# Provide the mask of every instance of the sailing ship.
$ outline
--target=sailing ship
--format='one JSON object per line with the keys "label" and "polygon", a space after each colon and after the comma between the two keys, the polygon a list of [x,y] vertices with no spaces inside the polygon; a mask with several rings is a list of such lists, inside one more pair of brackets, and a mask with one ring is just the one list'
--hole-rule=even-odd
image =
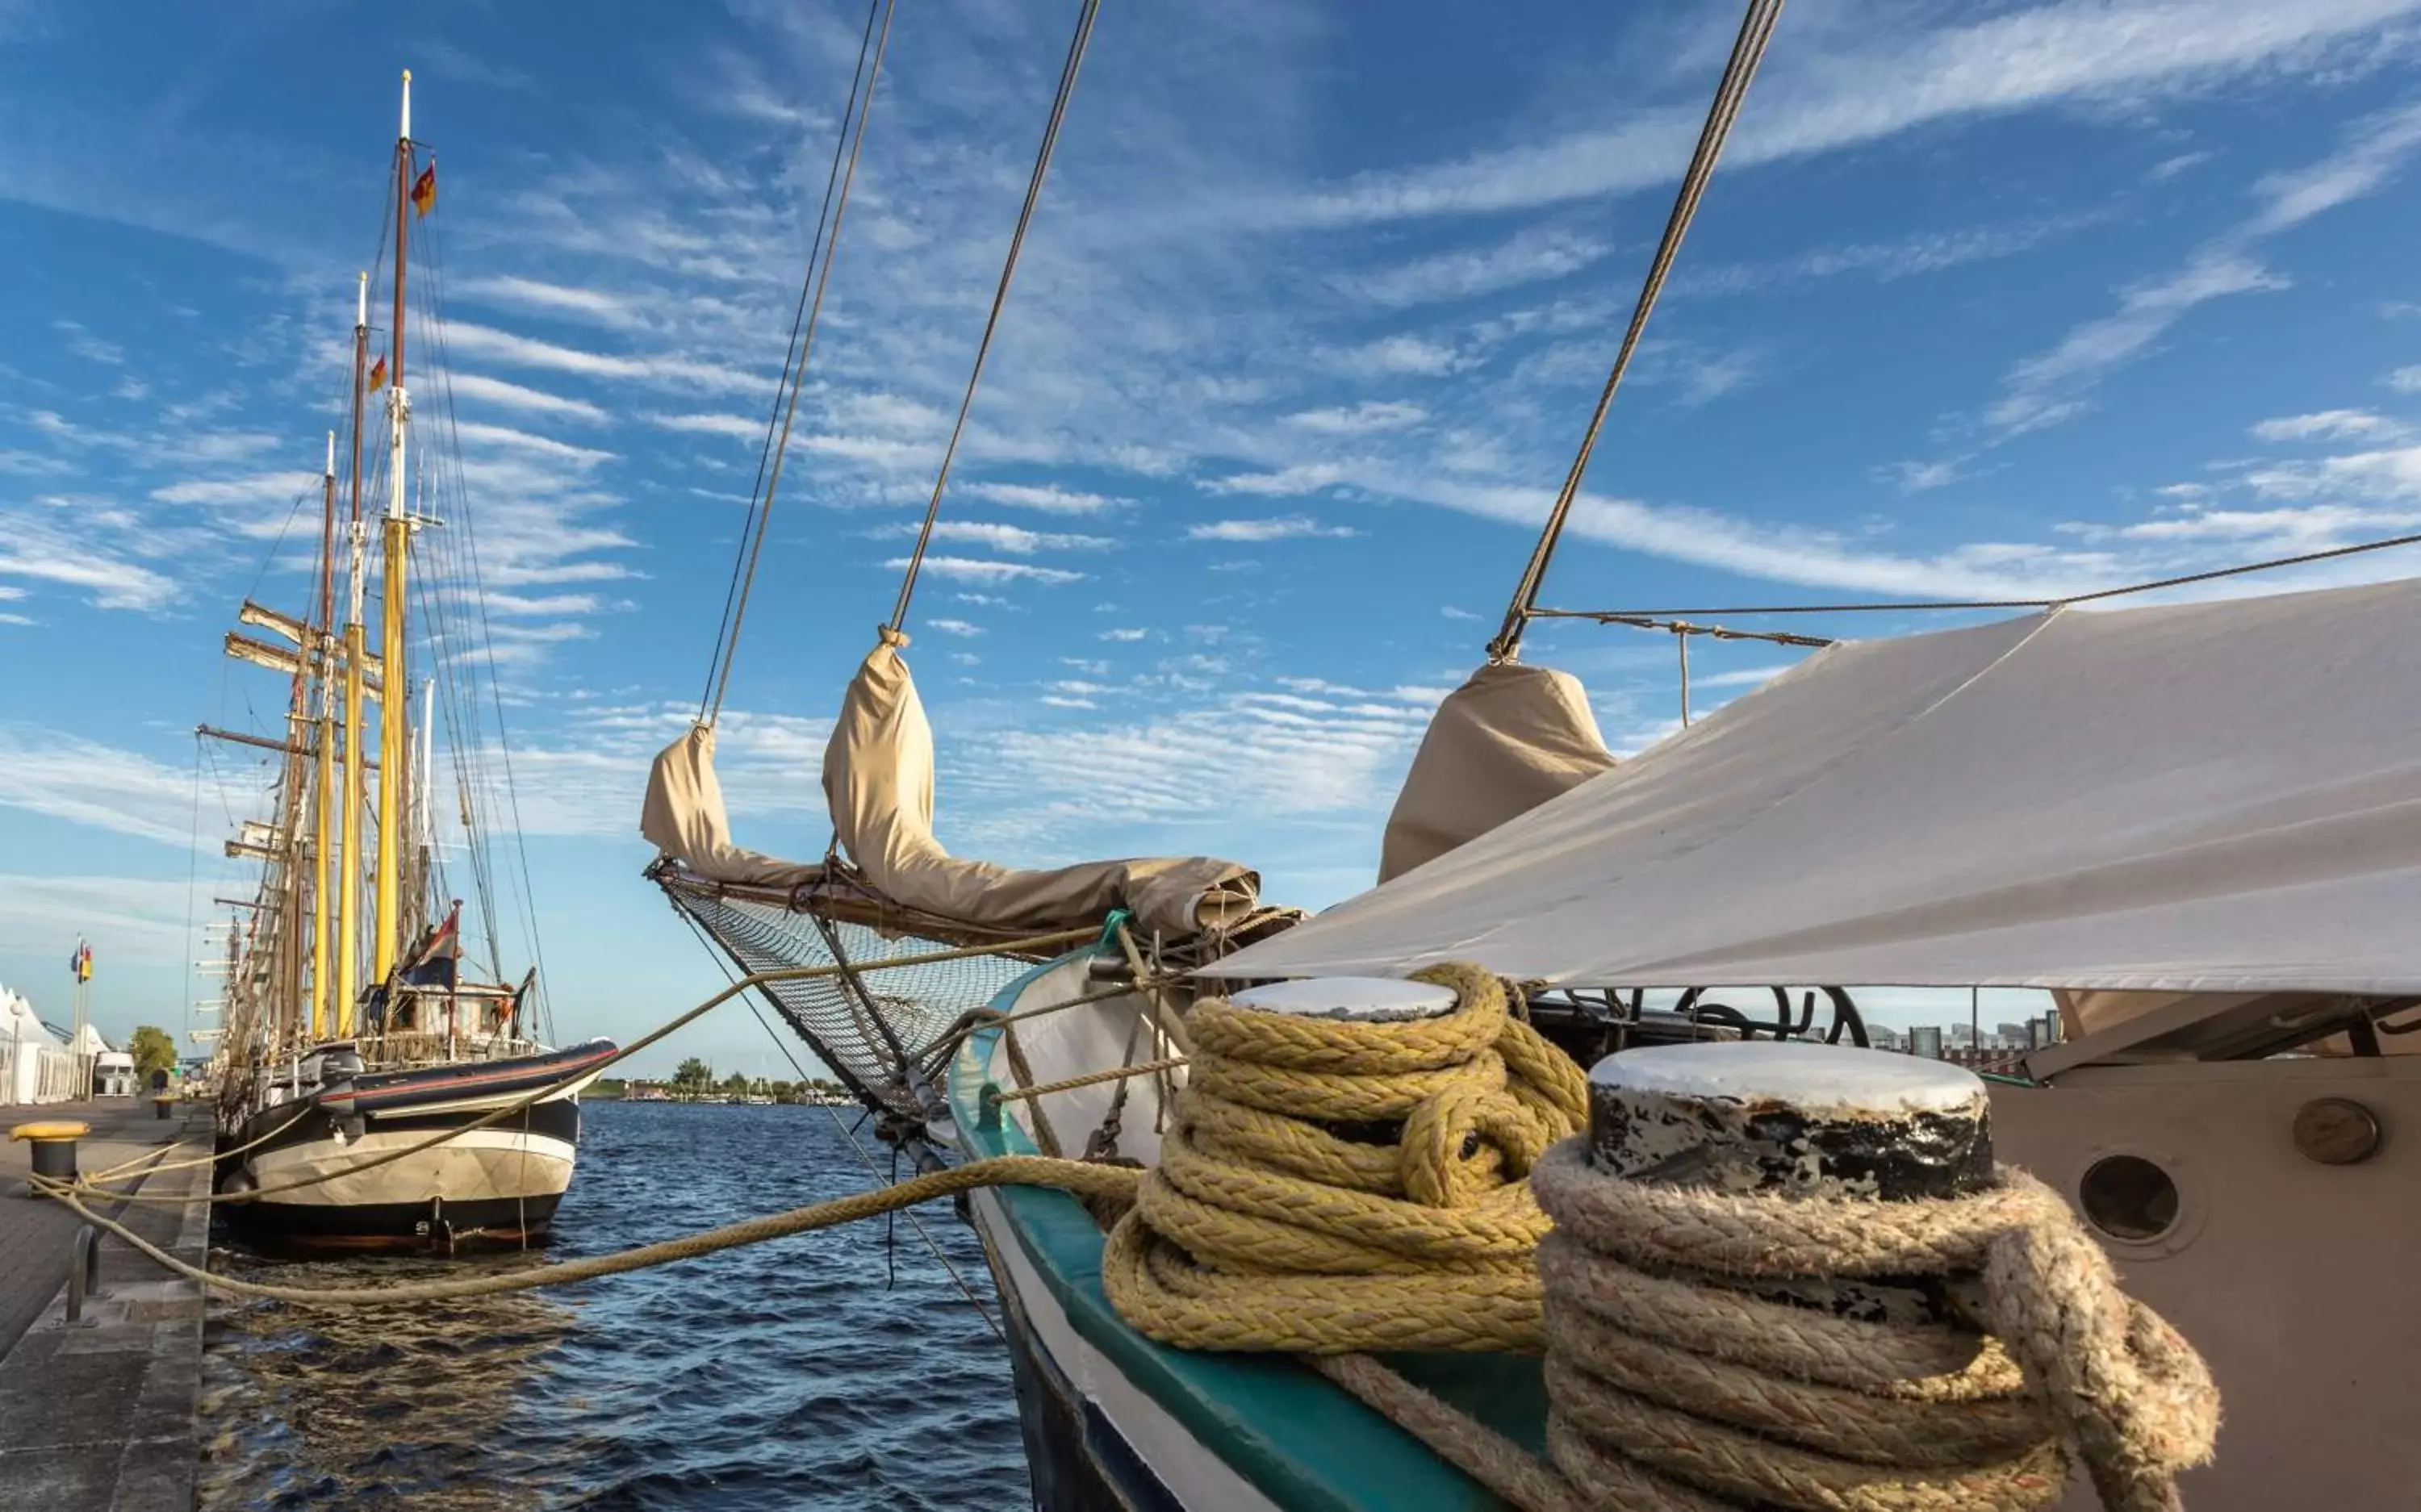
{"label": "sailing ship", "polygon": [[[495,778],[471,758],[480,736],[479,651],[460,633],[478,584],[467,531],[428,582],[413,582],[414,536],[444,523],[425,514],[406,376],[407,280],[412,225],[435,203],[435,161],[418,162],[407,71],[391,175],[393,320],[388,351],[370,363],[369,279],[361,274],[352,345],[350,507],[340,521],[336,436],[328,434],[315,604],[297,616],[246,600],[238,619],[270,637],[229,631],[226,653],[287,678],[287,727],[280,739],[203,728],[200,733],[273,752],[273,814],[226,842],[227,855],[263,864],[258,890],[228,936],[226,999],[216,1054],[220,1210],[245,1235],[280,1243],[364,1247],[527,1242],[544,1234],[573,1174],[580,1123],[578,1093],[615,1052],[606,1039],[553,1051],[539,1038],[547,1011],[535,966],[514,983],[500,969],[486,836]],[[445,693],[463,848],[474,881],[490,974],[477,974],[461,900],[447,901],[434,753],[439,693]],[[366,413],[374,393],[385,403],[384,510],[364,514]],[[380,630],[374,646],[366,618],[375,585]],[[438,315],[422,290],[429,330]]]}
{"label": "sailing ship", "polygon": [[[1520,1020],[1581,1065],[1644,1047],[1784,1045],[1872,1066],[1854,984],[2035,988],[2054,995],[2069,1033],[1989,1085],[1990,1154],[2034,1171],[2168,1323],[2201,1348],[2228,1407],[2212,1468],[2186,1469],[2177,1489],[2203,1512],[2401,1504],[2421,1479],[2421,1445],[2396,1419],[2421,1373],[2393,1319],[2409,1311],[2394,1264],[2421,1236],[2407,1192],[2421,1156],[2394,1133],[2421,1120],[2421,1061],[2400,1056],[2421,992],[2408,914],[2421,873],[2421,773],[2408,731],[2421,581],[2101,612],[2070,604],[1934,633],[1861,642],[1730,629],[1814,649],[1801,667],[1625,762],[1608,752],[1575,678],[1519,661],[1523,629],[1559,614],[1688,636],[1682,613],[1542,609],[1538,593],[1596,437],[1779,8],[1752,8],[1598,411],[1483,665],[1438,708],[1386,827],[1380,885],[1316,919],[1263,904],[1250,867],[1208,857],[1126,860],[1029,872],[951,856],[934,836],[934,741],[903,652],[914,575],[843,697],[821,772],[836,840],[822,861],[789,862],[735,844],[713,765],[716,691],[652,770],[639,828],[659,852],[647,876],[740,972],[836,968],[757,987],[873,1115],[882,1136],[922,1169],[1000,1156],[1062,1156],[1154,1173],[1197,1129],[1195,1031],[1242,1007],[1309,1020],[1418,1021],[1453,998],[1410,976],[1451,959],[1502,978]],[[1120,1306],[1118,1246],[1135,1216],[1036,1185],[993,1185],[961,1197],[997,1283],[1038,1507],[1311,1508],[1613,1505],[2102,1505],[2094,1488],[2035,1477],[2015,1499],[1906,1501],[1556,1492],[1476,1471],[1472,1443],[1555,1448],[1539,1360],[1486,1350],[1380,1356],[1407,1392],[1383,1401],[1321,1358],[1171,1346]],[[1092,14],[1087,4],[1025,205],[1030,218]],[[1406,1136],[1362,1120],[1310,1130],[1347,1153]],[[1168,1286],[1210,1288],[1218,1268],[1164,1251]],[[1462,1158],[1512,1162],[1488,1132]],[[1423,1415],[1460,1423],[1460,1437],[1411,1431]],[[1279,1305],[1270,1268],[1240,1271]]]}

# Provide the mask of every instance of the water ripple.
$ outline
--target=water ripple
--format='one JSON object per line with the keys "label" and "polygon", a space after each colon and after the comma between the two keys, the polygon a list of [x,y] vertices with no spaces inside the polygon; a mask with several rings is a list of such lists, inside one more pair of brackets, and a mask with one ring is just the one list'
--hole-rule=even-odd
{"label": "water ripple", "polygon": [[[879,1223],[788,1239],[567,1288],[415,1306],[322,1312],[273,1303],[216,1303],[206,1335],[200,1509],[294,1509],[403,1504],[435,1512],[526,1512],[568,1508],[649,1512],[832,1506],[928,1512],[1023,1505],[1030,1497],[1007,1363],[996,1340],[905,1223],[897,1230],[894,1284]],[[550,1260],[599,1254],[865,1189],[867,1177],[822,1109],[589,1103],[577,1178],[558,1215]],[[232,1256],[222,1263],[234,1274],[319,1286],[401,1282],[532,1263],[512,1255],[450,1262],[401,1259],[284,1263]],[[993,1305],[979,1244],[939,1205],[924,1220],[961,1273]]]}

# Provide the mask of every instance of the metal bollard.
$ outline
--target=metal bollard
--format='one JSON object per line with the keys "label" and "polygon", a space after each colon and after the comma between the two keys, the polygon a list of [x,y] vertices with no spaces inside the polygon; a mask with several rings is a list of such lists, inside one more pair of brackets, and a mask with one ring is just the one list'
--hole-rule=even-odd
{"label": "metal bollard", "polygon": [[93,1326],[97,1321],[83,1318],[84,1302],[103,1299],[108,1295],[99,1285],[101,1230],[87,1224],[80,1226],[71,1243],[71,1262],[66,1300],[65,1322],[70,1325]]}
{"label": "metal bollard", "polygon": [[[35,1178],[71,1182],[78,1178],[76,1141],[89,1132],[89,1126],[78,1120],[51,1120],[18,1125],[11,1130],[10,1139],[28,1143],[30,1172]],[[37,1184],[29,1183],[25,1195],[40,1196]]]}
{"label": "metal bollard", "polygon": [[[1818,1045],[1709,1043],[1646,1048],[1619,1052],[1600,1062],[1590,1074],[1591,1163],[1630,1179],[1732,1192],[1890,1201],[1955,1196],[1981,1189],[1993,1173],[1987,1087],[1975,1074],[1948,1063],[1896,1053]],[[1760,1294],[1875,1321],[1948,1321],[1959,1310],[1939,1280],[1897,1285],[1874,1280],[1811,1278],[1757,1288]]]}

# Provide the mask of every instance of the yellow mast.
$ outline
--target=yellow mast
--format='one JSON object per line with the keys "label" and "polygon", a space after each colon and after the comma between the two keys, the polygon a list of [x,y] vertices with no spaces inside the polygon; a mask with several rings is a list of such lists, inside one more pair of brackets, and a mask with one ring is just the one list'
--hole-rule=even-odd
{"label": "yellow mast", "polygon": [[394,967],[398,948],[398,883],[402,847],[401,819],[406,802],[408,698],[403,697],[405,617],[411,522],[407,517],[406,436],[410,407],[405,385],[405,289],[407,230],[413,214],[410,71],[402,76],[402,108],[396,154],[396,242],[394,251],[394,306],[388,390],[390,429],[389,503],[383,524],[381,734],[375,896],[374,979],[383,981]]}
{"label": "yellow mast", "polygon": [[364,632],[361,618],[364,597],[363,533],[360,518],[362,480],[363,421],[366,399],[364,360],[367,349],[367,273],[363,273],[358,282],[351,490],[349,608],[343,645],[343,794],[338,843],[338,965],[332,1013],[334,1033],[338,1038],[351,1036],[352,1009],[358,992],[360,927],[356,918],[361,869],[357,847],[363,795],[363,776],[360,756]]}
{"label": "yellow mast", "polygon": [[334,635],[332,631],[336,490],[336,435],[328,431],[323,478],[323,534],[320,600],[315,637],[319,678],[315,697],[316,790],[310,1033],[315,1039],[327,1037],[331,1014],[331,956],[336,859],[333,850],[336,818],[335,762],[336,735],[333,715]]}

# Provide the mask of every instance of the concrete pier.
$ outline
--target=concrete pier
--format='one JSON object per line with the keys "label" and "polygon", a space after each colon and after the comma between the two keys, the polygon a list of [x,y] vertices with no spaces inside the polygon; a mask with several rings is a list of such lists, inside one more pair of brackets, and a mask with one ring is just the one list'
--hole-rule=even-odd
{"label": "concrete pier", "polygon": [[[63,1512],[191,1512],[199,1446],[196,1418],[204,1309],[198,1286],[168,1273],[113,1236],[101,1239],[100,1296],[86,1300],[81,1324],[64,1322],[64,1306],[77,1217],[56,1202],[24,1197],[27,1148],[17,1143],[0,1149],[0,1507]],[[137,1158],[152,1165],[208,1154],[211,1133],[205,1104],[180,1105],[162,1122],[145,1098],[0,1110],[0,1124],[55,1118],[80,1119],[93,1129],[81,1146],[80,1164],[87,1176]],[[139,1193],[181,1201],[127,1203],[110,1215],[197,1266],[207,1260],[210,1168],[206,1163],[142,1174]],[[112,1185],[132,1186],[134,1173]]]}

